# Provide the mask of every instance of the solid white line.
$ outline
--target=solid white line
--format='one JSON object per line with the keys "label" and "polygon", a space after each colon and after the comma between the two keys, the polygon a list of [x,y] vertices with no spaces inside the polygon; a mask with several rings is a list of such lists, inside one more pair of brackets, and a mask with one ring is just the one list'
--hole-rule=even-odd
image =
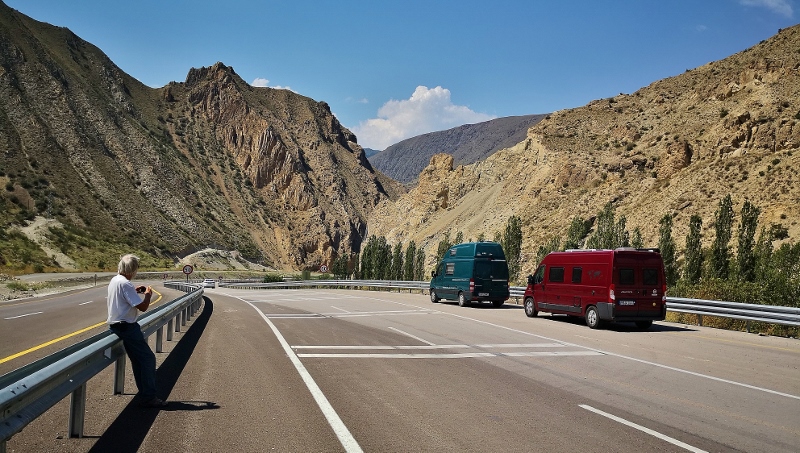
{"label": "solid white line", "polygon": [[244,299],[240,299],[255,309],[271,329],[282,346],[285,352],[296,369],[312,395],[346,452],[358,453],[363,451],[344,423],[334,409],[324,394],[275,325],[271,322],[269,318],[265,315],[252,304]]}
{"label": "solid white line", "polygon": [[335,306],[331,306],[331,308],[338,310],[345,313],[352,313],[349,311]]}
{"label": "solid white line", "polygon": [[453,353],[447,354],[424,354],[410,353],[404,354],[382,353],[353,354],[343,353],[301,353],[296,355],[302,358],[372,358],[395,359],[448,359],[471,358],[502,357],[538,357],[561,356],[591,356],[602,355],[598,353],[590,351],[532,351],[528,352],[523,352],[505,353],[499,352],[495,353],[491,352]]}
{"label": "solid white line", "polygon": [[409,337],[417,340],[423,343],[425,343],[431,346],[435,346],[435,344],[419,337],[411,334],[409,333],[393,327],[389,327],[389,329],[393,330]]}
{"label": "solid white line", "polygon": [[660,439],[695,453],[706,453],[706,451],[690,445],[673,438],[637,424],[613,415],[587,405],[579,405],[580,407],[623,424],[641,431]]}
{"label": "solid white line", "polygon": [[446,344],[438,345],[430,343],[427,345],[334,345],[303,345],[293,346],[293,349],[327,349],[350,350],[367,350],[372,349],[379,350],[383,349],[396,350],[421,349],[427,350],[438,349],[464,349],[473,347],[486,349],[491,348],[540,348],[565,347],[561,344],[547,343],[515,344],[489,344],[479,345],[457,344]]}
{"label": "solid white line", "polygon": [[42,312],[33,312],[35,313],[30,313],[12,317],[4,318],[6,320],[11,320],[25,317],[40,314],[44,313]]}
{"label": "solid white line", "polygon": [[89,301],[81,303],[78,305],[80,306],[92,303],[92,301]]}

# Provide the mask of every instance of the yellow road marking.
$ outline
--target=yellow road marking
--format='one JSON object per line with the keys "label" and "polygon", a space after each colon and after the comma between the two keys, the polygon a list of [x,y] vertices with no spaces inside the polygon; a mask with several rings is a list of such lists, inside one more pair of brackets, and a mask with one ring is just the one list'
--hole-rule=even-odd
{"label": "yellow road marking", "polygon": [[[33,347],[24,351],[19,352],[10,356],[0,359],[0,364],[4,363],[51,345],[77,335],[96,328],[106,324],[106,321],[104,321],[88,327],[87,327],[61,337],[54,339]],[[155,290],[152,291],[158,295],[156,300],[152,302],[152,306],[156,304],[162,299],[163,295]]]}

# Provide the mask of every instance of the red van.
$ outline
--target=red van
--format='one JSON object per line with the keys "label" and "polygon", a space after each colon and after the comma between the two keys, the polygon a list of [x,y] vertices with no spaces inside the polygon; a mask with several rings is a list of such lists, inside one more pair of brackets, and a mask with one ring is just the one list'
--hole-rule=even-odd
{"label": "red van", "polygon": [[648,329],[654,321],[664,320],[666,315],[666,286],[663,261],[658,249],[619,248],[614,250],[570,250],[563,252],[552,252],[543,259],[534,275],[528,277],[528,284],[524,297],[525,314],[529,317],[536,317],[539,311],[584,317],[588,326],[593,329],[599,327],[602,321],[634,322],[641,329]]}

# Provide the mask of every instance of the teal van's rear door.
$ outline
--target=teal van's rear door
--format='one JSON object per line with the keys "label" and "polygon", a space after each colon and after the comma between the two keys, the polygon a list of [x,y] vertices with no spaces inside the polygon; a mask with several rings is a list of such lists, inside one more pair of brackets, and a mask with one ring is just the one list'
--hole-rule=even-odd
{"label": "teal van's rear door", "polygon": [[505,300],[509,297],[508,290],[508,271],[507,262],[503,260],[489,260],[475,259],[474,275],[475,291],[472,295],[480,300]]}

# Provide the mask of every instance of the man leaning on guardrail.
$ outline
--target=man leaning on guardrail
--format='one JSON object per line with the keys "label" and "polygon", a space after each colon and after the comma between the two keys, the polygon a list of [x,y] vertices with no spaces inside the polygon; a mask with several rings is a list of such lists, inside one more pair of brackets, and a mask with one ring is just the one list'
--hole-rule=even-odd
{"label": "man leaning on guardrail", "polygon": [[[107,321],[111,330],[122,340],[124,348],[130,360],[141,407],[164,407],[167,403],[156,396],[156,358],[144,337],[137,320],[138,311],[144,312],[148,309],[152,295],[152,288],[143,286],[135,287],[130,280],[136,275],[139,267],[139,258],[131,253],[122,257],[118,265],[118,275],[111,279],[108,289],[108,317]],[[144,294],[143,300],[139,300],[139,292]]]}

